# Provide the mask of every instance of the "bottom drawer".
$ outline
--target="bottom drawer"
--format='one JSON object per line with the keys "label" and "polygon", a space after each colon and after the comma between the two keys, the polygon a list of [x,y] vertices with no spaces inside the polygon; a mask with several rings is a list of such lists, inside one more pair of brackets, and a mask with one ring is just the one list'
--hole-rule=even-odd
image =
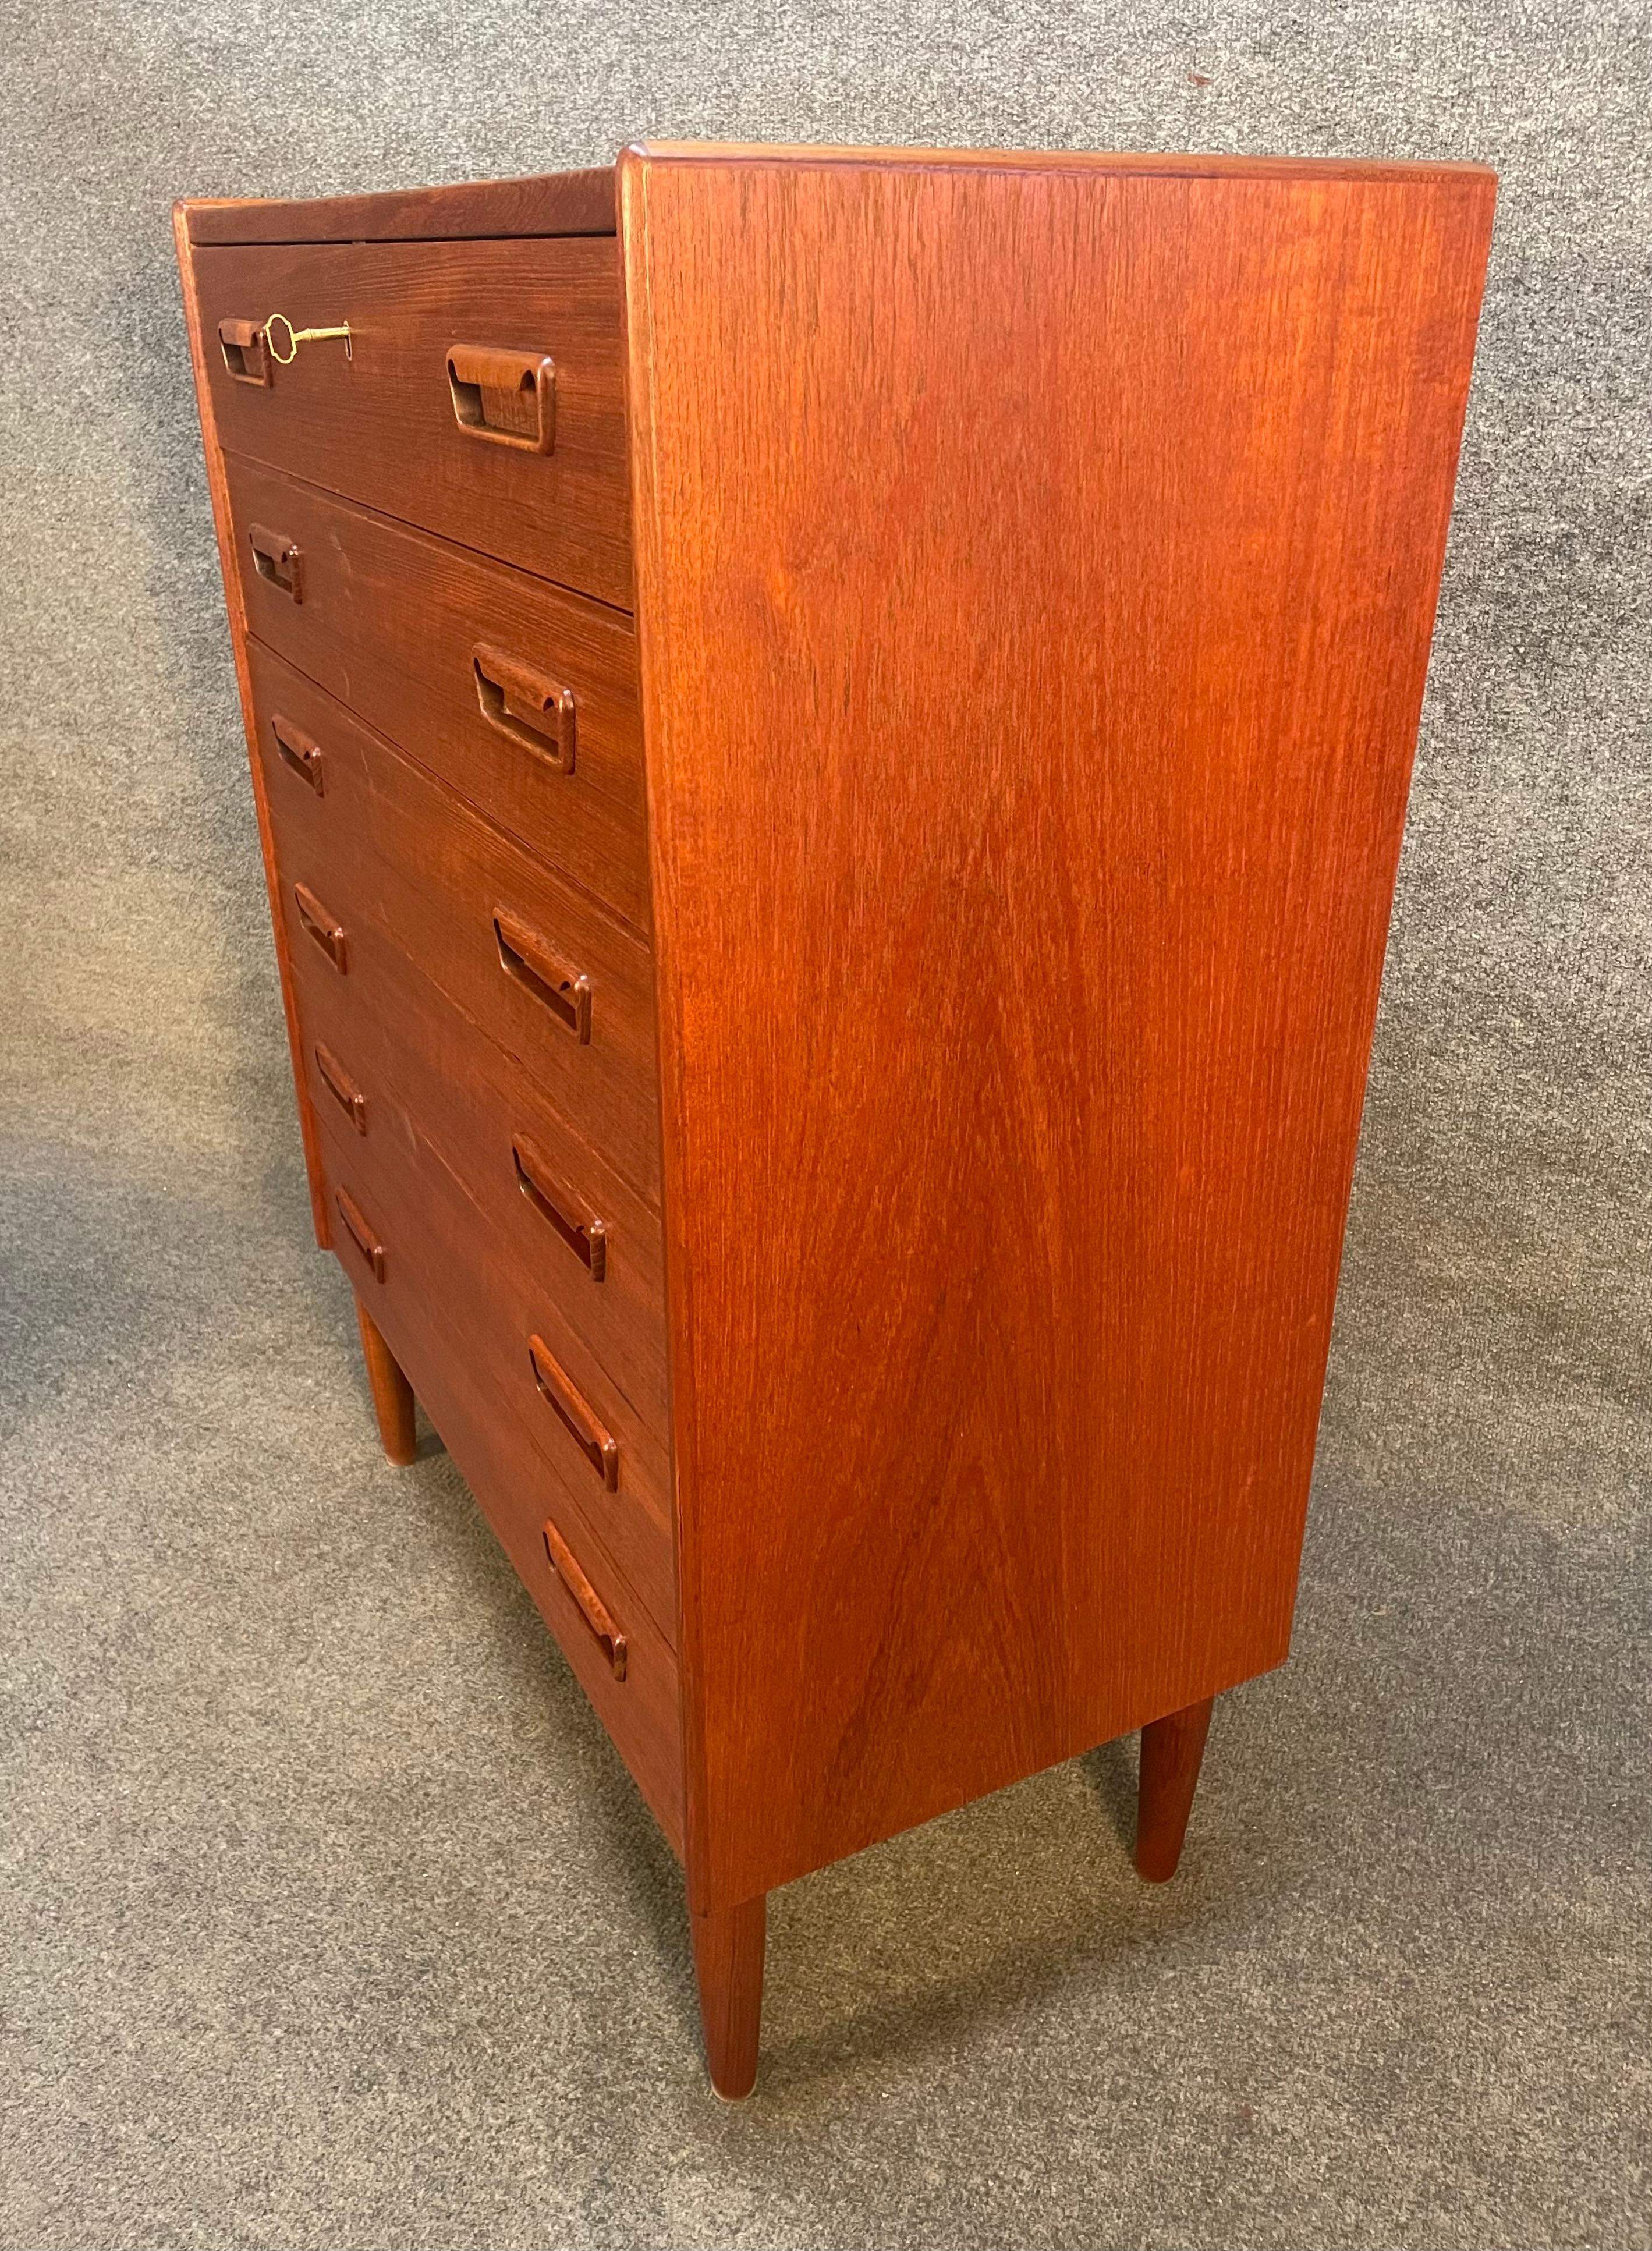
{"label": "bottom drawer", "polygon": [[[442,1290],[440,1254],[416,1206],[403,1203],[361,1171],[331,1133],[324,1134],[322,1153],[337,1256],[363,1304],[382,1332],[675,1851],[683,1851],[683,1777],[679,1684],[674,1654],[628,1583],[586,1532],[474,1361],[461,1320]],[[570,1583],[582,1574],[625,1640],[623,1679]],[[554,1564],[545,1530],[549,1519],[565,1543],[563,1569]]]}

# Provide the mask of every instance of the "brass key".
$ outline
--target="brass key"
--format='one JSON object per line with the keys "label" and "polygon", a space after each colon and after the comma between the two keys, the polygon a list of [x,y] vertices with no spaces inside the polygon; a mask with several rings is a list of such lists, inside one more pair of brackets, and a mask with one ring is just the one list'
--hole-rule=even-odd
{"label": "brass key", "polygon": [[[341,338],[344,339],[347,359],[353,358],[351,332],[348,323],[340,326],[309,328],[296,331],[287,316],[277,313],[267,316],[263,325],[263,335],[266,347],[278,364],[285,365],[292,364],[300,345],[308,342]],[[283,354],[275,343],[273,330],[278,323],[286,330],[288,348]]]}

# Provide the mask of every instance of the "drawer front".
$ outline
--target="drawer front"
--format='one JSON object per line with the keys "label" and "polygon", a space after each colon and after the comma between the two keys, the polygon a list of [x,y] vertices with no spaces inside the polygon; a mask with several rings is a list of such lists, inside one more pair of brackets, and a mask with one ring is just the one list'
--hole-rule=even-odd
{"label": "drawer front", "polygon": [[527,1075],[466,1018],[404,958],[387,947],[342,978],[328,973],[327,962],[296,955],[310,1035],[304,1064],[316,1109],[358,1132],[373,1121],[379,1097],[411,1121],[495,1236],[500,1257],[550,1297],[587,1353],[662,1449],[669,1441],[661,1229],[659,1216],[571,1131]]}
{"label": "drawer front", "polygon": [[[377,1264],[343,1226],[337,1228],[337,1254],[349,1279],[381,1330],[672,1844],[681,1855],[683,1838],[683,1770],[680,1694],[675,1655],[622,1573],[568,1507],[465,1350],[462,1320],[432,1278],[440,1257],[418,1212],[389,1202],[334,1135],[324,1134],[322,1152],[330,1202],[343,1198],[382,1254]],[[624,1679],[617,1678],[612,1655],[546,1547],[546,1519],[555,1522],[583,1577],[626,1640]]]}
{"label": "drawer front", "polygon": [[[625,609],[632,604],[618,260],[613,238],[198,248],[194,255],[213,405],[221,445]],[[262,332],[267,315],[280,315],[296,329],[349,325],[349,336],[291,344],[283,327]]]}
{"label": "drawer front", "polygon": [[235,544],[250,630],[490,816],[645,931],[648,921],[644,788],[635,637],[629,623],[598,607],[244,462],[225,463]]}
{"label": "drawer front", "polygon": [[384,992],[394,987],[391,953],[403,952],[473,1023],[517,1061],[575,1132],[657,1209],[659,1148],[652,958],[643,943],[583,894],[557,878],[267,650],[252,641],[247,647],[267,798],[283,870],[283,902],[295,963],[332,953],[293,889],[300,882],[329,923],[343,929],[347,969]]}
{"label": "drawer front", "polygon": [[[667,1457],[661,1442],[645,1427],[568,1323],[555,1297],[504,1252],[499,1239],[423,1133],[367,1069],[352,1045],[349,1025],[310,972],[299,980],[305,1065],[322,1134],[338,1169],[358,1185],[361,1207],[382,1235],[387,1266],[399,1252],[455,1340],[454,1350],[512,1436],[527,1490],[555,1496],[555,1513],[568,1535],[622,1574],[665,1639],[675,1643],[676,1593]],[[334,1209],[334,1232],[340,1256],[361,1280],[373,1265],[372,1252],[352,1235],[349,1215]],[[360,1097],[362,1130],[339,1108],[325,1082],[330,1075],[342,1076]]]}

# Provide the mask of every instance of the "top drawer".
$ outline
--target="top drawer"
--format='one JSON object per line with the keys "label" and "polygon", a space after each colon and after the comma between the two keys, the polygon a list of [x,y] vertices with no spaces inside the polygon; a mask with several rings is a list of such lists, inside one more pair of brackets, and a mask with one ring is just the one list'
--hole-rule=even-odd
{"label": "top drawer", "polygon": [[[599,237],[434,242],[201,247],[195,259],[213,406],[221,445],[621,607],[632,606],[618,266],[614,239]],[[278,363],[262,327],[275,314],[297,329],[349,326],[349,338],[300,343],[288,365]],[[288,348],[287,329],[276,322],[275,345]]]}

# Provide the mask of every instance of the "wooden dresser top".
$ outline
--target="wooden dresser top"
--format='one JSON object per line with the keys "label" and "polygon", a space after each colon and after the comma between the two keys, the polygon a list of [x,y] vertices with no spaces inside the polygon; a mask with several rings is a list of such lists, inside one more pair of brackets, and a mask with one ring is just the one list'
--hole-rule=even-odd
{"label": "wooden dresser top", "polygon": [[184,200],[189,239],[201,245],[424,239],[606,234],[616,232],[616,174],[626,159],[732,164],[750,163],[1051,172],[1199,178],[1416,178],[1489,173],[1489,168],[1469,163],[1389,163],[1368,160],[1187,155],[853,148],[645,142],[627,149],[614,165],[521,177],[315,200]]}

